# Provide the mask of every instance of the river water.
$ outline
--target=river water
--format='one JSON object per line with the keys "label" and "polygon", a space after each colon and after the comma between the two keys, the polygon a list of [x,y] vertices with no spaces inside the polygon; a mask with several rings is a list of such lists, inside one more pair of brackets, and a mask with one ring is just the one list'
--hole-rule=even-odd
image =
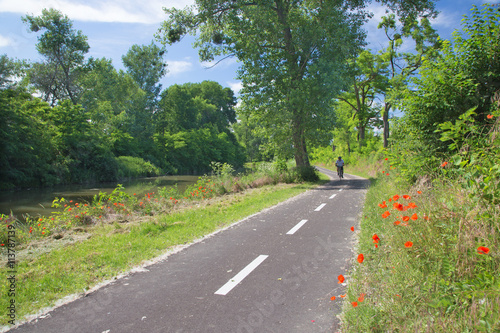
{"label": "river water", "polygon": [[90,202],[94,196],[100,192],[110,193],[120,184],[122,184],[126,193],[131,194],[136,193],[138,197],[151,192],[156,192],[158,188],[173,186],[177,184],[179,190],[182,194],[187,187],[197,182],[199,176],[163,176],[159,177],[140,178],[128,181],[112,183],[105,183],[95,184],[91,186],[78,185],[64,186],[59,186],[47,189],[37,189],[13,191],[0,191],[0,213],[8,215],[12,214],[23,220],[28,215],[33,217],[40,216],[49,216],[55,209],[51,207],[53,200],[60,197],[78,202]]}

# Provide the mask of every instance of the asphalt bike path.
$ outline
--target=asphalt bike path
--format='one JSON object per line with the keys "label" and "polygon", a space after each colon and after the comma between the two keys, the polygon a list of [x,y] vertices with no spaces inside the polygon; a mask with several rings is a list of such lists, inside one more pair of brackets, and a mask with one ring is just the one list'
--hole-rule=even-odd
{"label": "asphalt bike path", "polygon": [[345,285],[337,284],[337,275],[345,274],[353,255],[354,234],[349,227],[358,225],[369,180],[345,174],[345,178],[340,180],[334,171],[318,168],[332,178],[330,182],[249,217],[219,232],[213,234],[157,262],[141,268],[67,304],[58,307],[38,318],[13,329],[8,332],[65,333],[111,333],[146,332],[150,333],[235,332],[335,332],[339,324],[336,315],[340,313],[341,300],[331,301],[330,297],[345,293]]}

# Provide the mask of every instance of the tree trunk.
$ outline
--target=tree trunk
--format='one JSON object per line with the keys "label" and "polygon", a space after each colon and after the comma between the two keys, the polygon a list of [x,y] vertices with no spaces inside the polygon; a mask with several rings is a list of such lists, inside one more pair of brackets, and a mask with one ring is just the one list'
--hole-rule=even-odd
{"label": "tree trunk", "polygon": [[383,118],[383,147],[386,148],[388,147],[389,129],[389,111],[391,107],[391,104],[389,103],[385,103]]}

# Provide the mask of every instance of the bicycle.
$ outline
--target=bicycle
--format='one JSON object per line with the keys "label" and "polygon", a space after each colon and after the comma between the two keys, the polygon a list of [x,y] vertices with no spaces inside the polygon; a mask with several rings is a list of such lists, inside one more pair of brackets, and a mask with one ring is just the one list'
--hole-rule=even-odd
{"label": "bicycle", "polygon": [[338,168],[338,173],[339,179],[340,179],[344,178],[343,174],[344,176],[343,166],[336,167]]}

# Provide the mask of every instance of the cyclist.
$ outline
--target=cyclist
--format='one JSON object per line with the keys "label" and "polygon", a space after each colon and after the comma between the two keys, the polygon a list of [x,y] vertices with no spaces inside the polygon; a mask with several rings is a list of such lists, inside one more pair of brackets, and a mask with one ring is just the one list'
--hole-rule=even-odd
{"label": "cyclist", "polygon": [[337,174],[340,176],[338,177],[343,177],[343,170],[344,162],[341,157],[340,155],[334,164],[337,166]]}

